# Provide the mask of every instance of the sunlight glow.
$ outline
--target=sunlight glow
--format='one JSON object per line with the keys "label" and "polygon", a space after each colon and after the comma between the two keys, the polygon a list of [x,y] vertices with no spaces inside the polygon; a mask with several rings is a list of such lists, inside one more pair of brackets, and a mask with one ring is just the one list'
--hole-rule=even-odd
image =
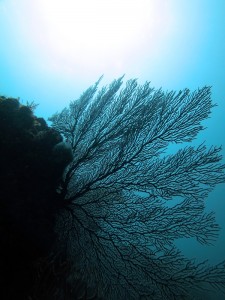
{"label": "sunlight glow", "polygon": [[[7,46],[6,55],[10,55],[10,64],[13,68],[18,63],[25,77],[25,65],[28,75],[28,70],[49,78],[62,78],[66,83],[79,80],[91,82],[103,74],[109,76],[109,80],[125,73],[127,76],[144,77],[154,78],[161,85],[164,80],[168,81],[172,73],[180,74],[176,77],[180,79],[181,69],[183,74],[192,68],[196,68],[205,39],[210,30],[209,12],[203,10],[203,1],[155,0],[40,0],[20,0],[20,6],[17,0],[0,0],[0,33],[1,39]],[[5,51],[6,47],[2,47],[1,52]]]}
{"label": "sunlight glow", "polygon": [[44,36],[45,46],[45,50],[54,63],[55,67],[60,64],[68,67],[66,68],[83,67],[88,66],[93,68],[97,67],[103,70],[112,67],[117,69],[121,72],[124,68],[124,64],[134,56],[137,51],[146,46],[146,39],[150,44],[152,41],[152,51],[154,50],[153,41],[157,45],[157,40],[161,38],[168,30],[170,26],[168,18],[168,11],[165,15],[166,6],[165,1],[160,1],[160,5],[154,0],[113,0],[84,0],[80,1],[68,0],[63,1],[55,0],[38,0],[37,12],[40,20],[39,25]]}

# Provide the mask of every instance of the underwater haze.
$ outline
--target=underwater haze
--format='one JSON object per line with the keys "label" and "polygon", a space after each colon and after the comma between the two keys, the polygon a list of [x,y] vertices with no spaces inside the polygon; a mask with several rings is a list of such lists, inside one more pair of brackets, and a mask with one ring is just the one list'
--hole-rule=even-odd
{"label": "underwater haze", "polygon": [[[104,74],[101,84],[109,84],[113,79],[125,74],[125,79],[138,78],[139,84],[150,80],[153,87],[165,90],[179,90],[188,88],[193,91],[204,86],[212,86],[212,99],[217,105],[212,111],[210,118],[204,121],[205,130],[198,135],[194,145],[198,145],[205,141],[206,145],[222,145],[223,162],[225,163],[225,6],[225,0],[122,0],[118,1],[88,0],[75,1],[71,0],[31,0],[0,0],[0,95],[16,97],[23,103],[34,101],[39,104],[34,114],[46,119],[52,116],[56,111],[60,111],[73,100],[77,99],[84,90],[97,81],[100,76]],[[218,239],[213,245],[207,246],[200,245],[190,239],[177,241],[177,245],[188,258],[196,258],[200,260],[209,259],[210,263],[216,264],[225,259],[225,184],[220,184],[210,194],[206,202],[206,212],[215,211],[216,219],[221,228]]]}

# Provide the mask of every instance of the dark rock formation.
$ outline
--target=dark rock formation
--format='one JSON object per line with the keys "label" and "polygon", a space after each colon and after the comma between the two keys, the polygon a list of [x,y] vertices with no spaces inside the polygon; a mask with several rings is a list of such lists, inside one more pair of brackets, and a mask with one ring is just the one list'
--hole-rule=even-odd
{"label": "dark rock formation", "polygon": [[[56,211],[61,205],[59,196],[55,190],[65,167],[71,158],[69,155],[69,150],[56,154],[57,145],[62,145],[62,138],[58,132],[48,127],[44,119],[36,117],[30,107],[21,105],[17,99],[0,97],[0,224],[0,247],[1,251],[0,264],[1,280],[0,299],[27,299],[31,292],[34,280],[34,266],[36,261],[42,257],[47,256],[53,246],[56,237],[54,231],[54,220]],[[61,157],[65,154],[65,158]]]}

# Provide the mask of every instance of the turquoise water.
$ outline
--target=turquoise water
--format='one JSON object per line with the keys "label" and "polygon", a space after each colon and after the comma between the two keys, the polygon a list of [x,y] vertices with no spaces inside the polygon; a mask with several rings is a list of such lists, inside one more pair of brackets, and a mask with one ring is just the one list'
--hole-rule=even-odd
{"label": "turquoise water", "polygon": [[[166,90],[179,90],[187,87],[192,90],[205,85],[211,85],[213,102],[219,105],[212,110],[211,118],[205,121],[206,130],[200,133],[194,144],[199,144],[204,141],[209,145],[223,145],[222,153],[225,161],[225,83],[225,1],[194,0],[186,1],[160,1],[161,7],[156,12],[162,11],[157,16],[152,31],[147,31],[143,36],[139,47],[133,45],[133,49],[129,47],[119,51],[110,53],[101,60],[101,56],[94,56],[92,49],[83,49],[86,55],[79,60],[76,56],[66,52],[66,57],[60,56],[53,49],[56,44],[48,45],[44,29],[41,25],[40,15],[45,11],[39,10],[39,16],[35,11],[36,5],[32,6],[28,1],[22,0],[19,4],[12,0],[0,0],[0,94],[7,96],[20,97],[22,102],[33,101],[39,104],[36,114],[47,119],[55,112],[61,110],[72,100],[78,98],[81,93],[98,79],[101,74],[106,74],[102,83],[107,84],[113,79],[125,73],[125,79],[134,78],[139,78],[139,82],[150,81],[156,88],[161,87]],[[213,246],[201,246],[190,240],[177,242],[180,248],[189,258],[208,259],[214,264],[225,258],[225,184],[217,187],[209,196],[206,203],[206,211],[215,211],[217,221],[221,227],[220,236]],[[101,52],[103,45],[99,44],[95,51]],[[99,63],[91,63],[94,59],[99,59]],[[85,63],[85,58],[90,64]],[[32,2],[38,4],[37,0]]]}

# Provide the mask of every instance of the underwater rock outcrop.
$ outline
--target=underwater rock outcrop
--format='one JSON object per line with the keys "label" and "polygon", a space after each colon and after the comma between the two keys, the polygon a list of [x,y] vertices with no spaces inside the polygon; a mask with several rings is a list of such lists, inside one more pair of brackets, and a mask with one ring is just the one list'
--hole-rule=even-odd
{"label": "underwater rock outcrop", "polygon": [[[72,157],[71,152],[67,146],[62,150],[63,140],[61,136],[56,130],[49,128],[44,119],[36,117],[33,112],[32,107],[21,105],[18,99],[2,97],[0,97],[0,209],[0,243],[1,251],[0,266],[1,278],[2,278],[0,294],[0,299],[27,299],[32,289],[34,278],[34,269],[35,261],[42,257],[46,256],[50,252],[55,240],[54,223],[55,214],[57,210],[61,205],[59,196],[56,191],[56,187],[62,175],[64,169]],[[62,151],[57,154],[59,152],[60,146]]]}

